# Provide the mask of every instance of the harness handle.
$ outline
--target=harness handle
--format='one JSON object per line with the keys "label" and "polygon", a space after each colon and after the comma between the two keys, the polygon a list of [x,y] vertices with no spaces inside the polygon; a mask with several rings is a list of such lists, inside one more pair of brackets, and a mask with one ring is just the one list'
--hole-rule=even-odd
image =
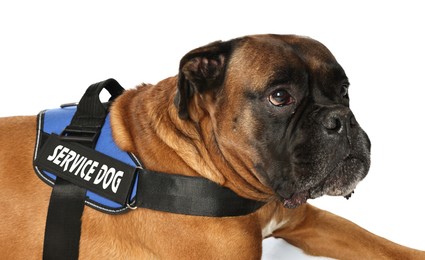
{"label": "harness handle", "polygon": [[100,133],[103,124],[108,112],[108,106],[103,104],[100,100],[99,96],[102,90],[105,89],[110,93],[111,97],[108,102],[110,102],[123,93],[124,89],[115,79],[110,78],[104,81],[90,85],[78,104],[76,112],[71,121],[70,125],[65,128],[61,135],[64,140],[75,142],[85,145],[89,144],[88,147],[94,148]]}
{"label": "harness handle", "polygon": [[100,100],[99,96],[102,90],[105,89],[110,93],[111,97],[108,101],[113,101],[117,97],[123,93],[124,89],[115,79],[110,78],[104,81],[93,84],[88,88],[78,104],[77,110],[71,122],[71,125],[87,125],[88,122],[90,126],[98,125],[102,125],[107,114],[107,109],[104,105]]}

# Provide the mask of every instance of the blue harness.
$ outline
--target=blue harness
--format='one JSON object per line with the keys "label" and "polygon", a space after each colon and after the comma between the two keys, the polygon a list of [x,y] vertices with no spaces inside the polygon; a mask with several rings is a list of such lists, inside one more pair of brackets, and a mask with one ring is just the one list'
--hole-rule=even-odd
{"label": "blue harness", "polygon": [[[77,107],[75,106],[67,106],[62,108],[47,110],[41,112],[38,117],[37,130],[37,136],[34,160],[37,159],[38,153],[41,149],[43,134],[55,134],[60,135],[65,128],[70,122],[76,111]],[[139,167],[142,165],[134,155],[121,150],[114,142],[112,136],[110,122],[110,115],[108,114],[106,118],[96,145],[95,150],[99,151],[105,154],[129,165],[133,167]],[[91,207],[104,212],[112,214],[118,213],[122,213],[128,210],[128,205],[122,205],[93,192],[93,191],[88,190],[86,196],[85,204]],[[50,172],[41,169],[37,166],[34,166],[36,173],[43,181],[53,187],[56,179],[56,175]],[[134,205],[137,191],[137,177],[132,189],[129,204]]]}

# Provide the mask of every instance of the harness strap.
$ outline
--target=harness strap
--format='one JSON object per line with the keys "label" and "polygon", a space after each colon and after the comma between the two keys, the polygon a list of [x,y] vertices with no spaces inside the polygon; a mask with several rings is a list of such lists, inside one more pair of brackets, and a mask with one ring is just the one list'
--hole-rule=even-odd
{"label": "harness strap", "polygon": [[79,251],[79,245],[81,230],[81,218],[84,207],[84,202],[86,194],[86,190],[58,177],[57,179],[51,195],[48,212],[45,231],[43,255],[43,259],[46,260],[60,259],[73,260],[78,259]]}
{"label": "harness strap", "polygon": [[254,212],[266,203],[266,202],[247,199],[240,196],[230,189],[219,185],[203,177],[195,177],[155,172],[144,169],[139,169],[139,176],[136,200],[136,207],[146,208],[159,211],[188,215],[215,217],[228,217],[246,215]]}
{"label": "harness strap", "polygon": [[[43,260],[55,260],[59,259],[74,260],[78,259],[79,251],[79,245],[81,230],[81,217],[84,209],[84,205],[86,194],[86,190],[59,177],[57,177],[51,196],[48,210],[45,233],[43,255]],[[61,139],[78,143],[91,148],[95,147],[102,126],[107,114],[107,108],[100,102],[99,94],[105,87],[111,95],[110,102],[121,94],[124,90],[115,79],[108,79],[108,80],[91,85],[87,90],[77,106],[77,110],[69,126],[67,126],[61,135]]]}

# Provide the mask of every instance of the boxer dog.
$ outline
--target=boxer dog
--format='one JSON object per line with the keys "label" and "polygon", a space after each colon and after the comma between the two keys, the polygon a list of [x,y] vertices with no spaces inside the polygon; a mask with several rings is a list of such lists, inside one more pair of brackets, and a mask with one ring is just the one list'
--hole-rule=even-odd
{"label": "boxer dog", "polygon": [[[313,39],[289,35],[257,35],[239,38],[225,42],[215,42],[190,52],[181,59],[178,76],[168,78],[155,85],[144,84],[121,95],[112,105],[110,112],[114,141],[124,150],[135,154],[147,169],[174,174],[201,176],[232,190],[242,197],[267,202],[264,206],[253,213],[243,216],[218,218],[181,215],[140,208],[122,215],[109,215],[87,207],[83,212],[80,245],[80,259],[261,259],[263,238],[271,237],[281,238],[298,247],[308,254],[344,259],[425,259],[425,252],[403,247],[371,233],[347,220],[309,205],[306,201],[323,195],[350,196],[356,186],[367,174],[370,164],[370,141],[358,123],[349,107],[348,80],[344,71],[327,48]],[[0,191],[1,206],[0,259],[41,259],[44,231],[51,188],[40,181],[34,172],[32,163],[36,134],[36,116],[4,118],[0,120]]]}

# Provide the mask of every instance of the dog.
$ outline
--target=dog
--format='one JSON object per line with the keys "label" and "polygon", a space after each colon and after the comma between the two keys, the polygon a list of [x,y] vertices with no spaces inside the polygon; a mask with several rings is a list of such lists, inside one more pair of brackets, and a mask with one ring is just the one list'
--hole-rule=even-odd
{"label": "dog", "polygon": [[[349,108],[349,82],[343,69],[324,45],[310,38],[291,35],[253,35],[226,41],[220,41],[192,50],[181,59],[178,75],[163,80],[155,85],[143,84],[120,95],[112,104],[110,110],[112,133],[116,144],[123,150],[132,153],[142,161],[145,168],[154,171],[202,177],[230,189],[243,198],[264,202],[264,206],[250,214],[232,217],[191,216],[141,208],[120,215],[108,215],[87,206],[83,211],[79,259],[261,259],[262,239],[269,237],[281,238],[300,248],[307,254],[342,259],[425,259],[425,252],[407,248],[370,233],[349,221],[308,204],[307,200],[326,195],[349,197],[357,185],[367,174],[370,164],[370,142]],[[38,259],[42,257],[44,235],[51,188],[41,182],[34,172],[33,159],[36,136],[36,116],[4,118],[0,120],[0,189],[1,207],[0,258],[5,259]]]}

